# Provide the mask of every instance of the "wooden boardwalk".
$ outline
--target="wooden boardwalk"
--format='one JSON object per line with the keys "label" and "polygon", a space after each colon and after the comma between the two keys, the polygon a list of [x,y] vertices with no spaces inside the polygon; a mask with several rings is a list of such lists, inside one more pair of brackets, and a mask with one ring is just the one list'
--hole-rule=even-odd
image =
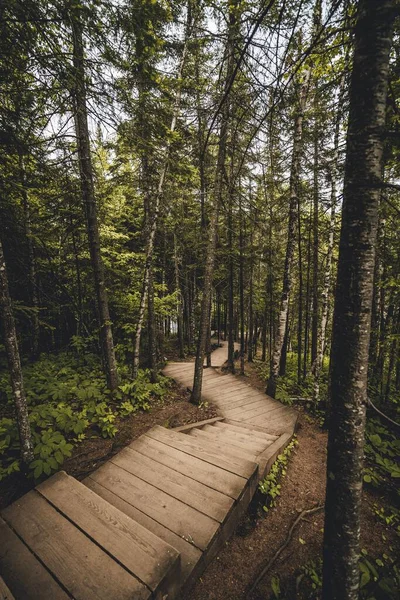
{"label": "wooden boardwalk", "polygon": [[[254,494],[259,480],[268,470],[273,461],[293,435],[296,414],[231,375],[222,375],[214,369],[204,369],[204,398],[215,403],[221,412],[221,417],[171,430],[155,426],[80,483],[61,471],[4,510],[0,520],[0,599],[33,600],[54,600],[72,598],[79,600],[174,599],[178,597],[189,598],[188,590],[231,534]],[[191,385],[194,363],[171,363],[164,372],[186,386]],[[222,365],[226,358],[226,346],[213,353],[213,365]]]}

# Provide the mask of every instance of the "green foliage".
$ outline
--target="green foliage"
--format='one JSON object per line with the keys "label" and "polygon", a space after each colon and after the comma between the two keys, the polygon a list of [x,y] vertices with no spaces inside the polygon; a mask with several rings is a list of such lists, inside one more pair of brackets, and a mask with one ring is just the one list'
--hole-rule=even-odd
{"label": "green foliage", "polygon": [[[313,377],[310,373],[299,385],[297,378],[297,353],[288,353],[287,358],[286,372],[285,376],[279,377],[277,383],[276,398],[286,405],[292,406],[296,397],[307,398],[311,400],[306,405],[307,409],[318,417],[322,414],[319,406],[314,406],[312,401],[313,393]],[[327,378],[329,361],[325,356],[324,361],[324,367],[321,374],[320,381],[320,398],[322,402],[326,401],[328,385]],[[269,365],[267,362],[255,361],[254,363],[257,373],[267,382],[269,375]]]}
{"label": "green foliage", "polygon": [[[117,417],[125,417],[139,410],[150,410],[152,398],[162,398],[169,386],[169,380],[161,376],[156,384],[149,383],[149,371],[139,371],[138,378],[134,381],[125,378],[112,398],[107,388],[96,357],[85,353],[85,364],[68,352],[51,357],[43,357],[35,363],[25,367],[24,374],[34,446],[35,459],[30,466],[34,478],[38,479],[59,469],[67,457],[71,456],[73,446],[84,440],[88,434],[111,438],[117,434]],[[8,416],[0,419],[0,480],[20,469],[18,433],[15,420]],[[12,407],[11,391],[7,376],[3,375],[1,379],[10,411]],[[76,339],[76,347],[81,343]]]}
{"label": "green foliage", "polygon": [[293,439],[285,448],[282,454],[279,455],[264,480],[260,481],[259,488],[262,493],[266,495],[265,503],[263,509],[266,513],[272,507],[276,506],[276,500],[280,493],[281,486],[279,482],[282,476],[285,476],[287,464],[290,456],[293,450],[298,443],[296,439]]}
{"label": "green foliage", "polygon": [[[360,578],[360,600],[398,600],[398,591],[400,588],[400,571],[395,561],[392,557],[385,553],[381,556],[376,558],[371,557],[364,548],[359,562]],[[311,560],[302,567],[298,580],[301,584],[299,588],[300,593],[298,597],[302,599],[311,600],[320,596],[320,591],[322,588],[322,560]]]}
{"label": "green foliage", "polygon": [[393,528],[396,532],[399,537],[400,535],[400,510],[393,506],[380,507],[376,502],[374,505],[374,510],[375,514],[379,520],[387,526]]}
{"label": "green foliage", "polygon": [[271,579],[271,588],[273,593],[276,600],[279,600],[281,592],[280,586],[280,582],[279,577],[275,576],[274,575]]}
{"label": "green foliage", "polygon": [[364,482],[375,487],[384,487],[389,490],[397,490],[397,494],[400,495],[400,493],[397,480],[400,478],[400,466],[398,460],[400,452],[400,440],[376,419],[372,419],[367,422],[366,431],[366,442],[365,447],[366,465],[364,471]]}

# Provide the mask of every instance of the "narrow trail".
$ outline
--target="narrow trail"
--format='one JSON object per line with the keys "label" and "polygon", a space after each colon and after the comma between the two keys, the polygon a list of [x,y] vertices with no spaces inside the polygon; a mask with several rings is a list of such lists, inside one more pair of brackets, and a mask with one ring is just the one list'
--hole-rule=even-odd
{"label": "narrow trail", "polygon": [[[53,600],[75,598],[80,600],[159,599],[183,598],[232,533],[256,491],[258,482],[267,473],[276,457],[289,442],[294,432],[297,416],[295,411],[266,396],[230,374],[222,374],[219,369],[226,360],[228,347],[225,343],[212,354],[213,367],[204,370],[203,399],[217,405],[221,417],[172,429],[156,426],[129,445],[81,482],[61,471],[5,509],[0,517],[0,598],[28,600]],[[186,387],[192,384],[194,363],[168,363],[163,372]]]}

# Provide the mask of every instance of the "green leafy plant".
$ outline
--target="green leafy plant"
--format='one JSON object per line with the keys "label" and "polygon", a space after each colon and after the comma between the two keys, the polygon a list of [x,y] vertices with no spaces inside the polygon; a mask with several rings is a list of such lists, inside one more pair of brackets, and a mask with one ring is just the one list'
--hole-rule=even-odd
{"label": "green leafy plant", "polygon": [[263,508],[266,513],[271,508],[276,505],[276,499],[280,494],[281,486],[279,482],[282,476],[286,475],[286,469],[289,458],[298,441],[294,438],[286,447],[283,452],[278,456],[264,480],[260,481],[259,488],[262,494],[266,495],[266,499]]}
{"label": "green leafy plant", "polygon": [[[113,438],[117,432],[117,418],[127,416],[139,410],[150,410],[153,398],[161,399],[168,389],[171,381],[161,376],[156,384],[149,382],[149,372],[140,370],[136,380],[132,381],[125,377],[114,396],[107,389],[97,358],[87,353],[83,363],[81,359],[66,353],[49,358],[44,356],[34,364],[27,365],[24,369],[24,375],[29,406],[29,416],[33,435],[35,459],[30,466],[34,479],[38,479],[59,469],[67,457],[71,456],[73,446],[84,440],[88,433],[106,438]],[[0,419],[0,480],[19,470],[20,466],[18,433],[12,407],[11,392],[7,378],[2,377],[11,415]],[[87,346],[79,339],[74,339],[74,347],[77,351]]]}
{"label": "green leafy plant", "polygon": [[400,453],[400,440],[376,419],[372,419],[368,421],[366,428],[366,442],[365,446],[366,464],[364,471],[364,482],[375,487],[385,487],[397,492],[400,496],[399,486],[397,481],[400,477],[400,466],[398,460]]}

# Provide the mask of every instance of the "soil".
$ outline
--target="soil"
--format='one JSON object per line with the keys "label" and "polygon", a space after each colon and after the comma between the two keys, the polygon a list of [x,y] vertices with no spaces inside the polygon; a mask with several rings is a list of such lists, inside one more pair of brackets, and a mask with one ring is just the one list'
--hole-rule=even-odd
{"label": "soil", "polygon": [[[122,448],[156,425],[166,426],[172,428],[212,418],[218,416],[217,409],[211,405],[204,405],[197,407],[189,402],[189,392],[184,390],[174,383],[166,395],[160,400],[154,400],[151,410],[147,412],[141,411],[119,420],[115,423],[119,430],[114,438],[90,437],[90,432],[83,442],[75,446],[71,457],[66,460],[62,467],[66,472],[80,480],[87,476]],[[32,479],[27,479],[25,475],[21,473],[12,476],[0,483],[0,510],[20,497],[35,486]]]}
{"label": "soil", "polygon": [[[271,585],[272,578],[279,578],[280,598],[292,599],[312,597],[298,594],[297,588],[301,578],[301,568],[311,561],[317,562],[321,556],[324,514],[322,510],[304,518],[294,530],[290,542],[277,559],[253,593],[248,592],[263,566],[268,563],[287,538],[289,529],[301,511],[324,505],[327,434],[320,428],[315,420],[300,409],[299,428],[297,432],[298,444],[291,454],[286,474],[281,480],[280,496],[275,506],[266,513],[261,509],[265,497],[256,496],[250,509],[243,518],[235,533],[205,572],[185,600],[264,600],[275,597]],[[372,506],[378,499],[368,492],[364,491],[362,518],[362,545],[372,557],[377,557],[388,551],[389,546],[399,544],[395,532],[377,521]],[[246,364],[246,377],[250,383],[261,389],[264,385],[253,368]]]}

